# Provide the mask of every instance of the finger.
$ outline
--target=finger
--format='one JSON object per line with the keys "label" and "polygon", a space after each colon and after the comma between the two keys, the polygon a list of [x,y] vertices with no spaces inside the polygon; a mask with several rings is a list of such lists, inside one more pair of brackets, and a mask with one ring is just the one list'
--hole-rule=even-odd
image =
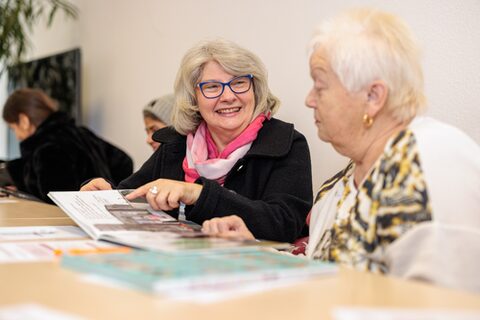
{"label": "finger", "polygon": [[203,222],[201,231],[207,234],[208,234],[212,233],[210,231],[210,220],[208,220]]}
{"label": "finger", "polygon": [[154,210],[161,210],[157,203],[156,198],[157,194],[154,194],[150,192],[148,192],[145,196],[146,199],[149,204],[152,208]]}
{"label": "finger", "polygon": [[102,178],[97,178],[92,180],[81,188],[80,191],[89,191],[106,190],[110,190],[112,189],[110,184],[105,180]]}
{"label": "finger", "polygon": [[[255,239],[253,235],[248,228],[244,222],[243,219],[235,215],[231,215],[233,216],[228,216],[220,219],[219,226],[219,230],[220,232],[219,236],[225,238],[232,238],[244,240],[245,239],[251,239],[251,240]],[[220,223],[223,223],[223,227]]]}
{"label": "finger", "polygon": [[224,217],[226,218],[220,218],[220,219],[217,224],[217,228],[219,233],[223,233],[235,229],[235,226],[229,217]]}
{"label": "finger", "polygon": [[103,179],[100,179],[94,183],[95,187],[99,190],[111,190],[112,188],[111,184],[107,182],[107,181]]}
{"label": "finger", "polygon": [[209,221],[209,234],[214,235],[218,234],[219,233],[218,226],[217,224],[219,219],[218,218],[214,218]]}
{"label": "finger", "polygon": [[170,197],[171,191],[170,189],[164,189],[159,192],[155,199],[157,206],[162,210],[167,211],[172,210],[177,207],[178,207],[178,203],[175,204],[175,206],[171,206],[168,201],[169,197]]}
{"label": "finger", "polygon": [[82,186],[80,190],[81,191],[94,191],[91,185],[89,184],[85,184],[87,185]]}
{"label": "finger", "polygon": [[233,231],[242,229],[242,227],[245,227],[243,220],[239,217],[235,215],[230,215],[232,216],[228,216],[220,218],[219,219],[219,231],[221,232],[225,232],[231,230]]}
{"label": "finger", "polygon": [[168,204],[170,208],[172,208],[171,210],[179,207],[179,204],[181,196],[181,192],[178,190],[172,190],[168,196],[167,201]]}
{"label": "finger", "polygon": [[148,183],[136,189],[124,197],[128,200],[132,200],[142,196],[146,196],[148,194],[148,190],[153,186],[153,183]]}

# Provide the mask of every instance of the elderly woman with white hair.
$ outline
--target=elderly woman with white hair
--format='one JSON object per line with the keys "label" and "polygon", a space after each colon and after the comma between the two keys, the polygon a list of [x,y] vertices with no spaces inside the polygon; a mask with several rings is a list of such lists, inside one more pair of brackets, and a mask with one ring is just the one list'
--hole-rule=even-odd
{"label": "elderly woman with white hair", "polygon": [[[267,74],[263,64],[253,53],[225,40],[214,40],[200,43],[188,51],[182,60],[175,84],[175,103],[173,111],[173,126],[156,131],[152,139],[162,144],[140,170],[119,184],[118,188],[138,188],[129,195],[129,199],[144,196],[153,208],[170,211],[176,217],[185,203],[185,215],[188,220],[199,223],[214,217],[239,214],[257,238],[292,242],[302,233],[306,217],[312,203],[311,166],[309,150],[305,137],[295,130],[294,126],[271,117],[279,107],[279,101],[270,91],[267,81]],[[81,190],[98,190],[112,188],[104,179],[94,179]]]}
{"label": "elderly woman with white hair", "polygon": [[[313,86],[306,99],[306,105],[314,111],[314,120],[321,140],[331,143],[337,152],[351,159],[347,167],[325,182],[320,188],[309,216],[310,233],[306,256],[353,266],[358,269],[430,279],[448,285],[459,286],[459,281],[468,286],[475,278],[480,262],[480,195],[480,148],[474,141],[457,129],[432,119],[416,116],[424,107],[423,78],[418,49],[408,29],[402,21],[390,14],[368,9],[355,9],[347,12],[321,25],[311,41],[310,68]],[[233,216],[205,221],[203,228],[205,232],[222,236],[253,237],[240,218]],[[465,253],[466,261],[458,271],[458,239],[468,239],[472,249]],[[450,275],[459,276],[464,271],[465,279],[444,279]],[[457,232],[445,229],[458,227]]]}

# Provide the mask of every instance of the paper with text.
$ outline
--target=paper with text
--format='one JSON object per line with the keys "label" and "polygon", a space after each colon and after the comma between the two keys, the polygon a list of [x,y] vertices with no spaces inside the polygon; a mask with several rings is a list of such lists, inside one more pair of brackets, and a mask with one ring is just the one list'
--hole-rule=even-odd
{"label": "paper with text", "polygon": [[0,227],[0,241],[8,241],[31,240],[59,239],[74,239],[85,238],[89,236],[79,228],[75,226],[28,226],[26,227]]}

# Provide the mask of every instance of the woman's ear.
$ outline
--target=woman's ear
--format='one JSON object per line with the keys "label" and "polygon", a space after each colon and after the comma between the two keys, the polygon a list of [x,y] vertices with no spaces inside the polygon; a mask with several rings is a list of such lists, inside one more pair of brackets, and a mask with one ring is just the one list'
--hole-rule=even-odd
{"label": "woman's ear", "polygon": [[19,116],[18,125],[19,127],[26,135],[28,137],[35,133],[36,129],[36,126],[32,123],[30,119],[26,114],[22,113],[20,113]]}
{"label": "woman's ear", "polygon": [[23,113],[20,113],[18,117],[18,123],[17,123],[19,127],[23,130],[29,130],[31,126],[31,122],[27,115]]}
{"label": "woman's ear", "polygon": [[381,81],[375,81],[369,85],[367,92],[367,108],[366,112],[369,116],[373,118],[383,109],[386,104],[388,97],[388,87],[385,82]]}

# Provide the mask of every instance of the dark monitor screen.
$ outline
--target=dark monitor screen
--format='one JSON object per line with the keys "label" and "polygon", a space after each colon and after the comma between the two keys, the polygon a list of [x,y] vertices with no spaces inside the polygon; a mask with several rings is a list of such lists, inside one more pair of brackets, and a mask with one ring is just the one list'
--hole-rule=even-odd
{"label": "dark monitor screen", "polygon": [[[71,115],[75,120],[77,124],[81,124],[81,92],[80,88],[81,78],[81,52],[79,48],[68,51],[8,67],[8,92],[10,93],[19,88],[28,87],[41,89],[58,102],[59,106],[59,110],[64,111]],[[11,159],[19,157],[18,142],[13,133],[9,129],[8,138],[8,143],[7,158]]]}

